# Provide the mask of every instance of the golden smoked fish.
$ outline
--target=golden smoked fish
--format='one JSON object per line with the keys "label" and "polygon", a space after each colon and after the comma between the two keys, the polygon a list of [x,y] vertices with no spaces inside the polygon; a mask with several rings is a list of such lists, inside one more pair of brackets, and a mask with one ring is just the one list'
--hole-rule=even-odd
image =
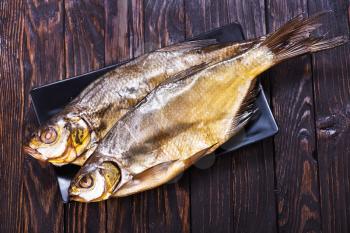
{"label": "golden smoked fish", "polygon": [[24,146],[25,152],[42,161],[48,161],[58,166],[70,163],[82,165],[95,149],[99,142],[119,119],[151,91],[162,82],[168,78],[182,71],[205,61],[212,62],[218,62],[226,59],[245,50],[258,41],[251,41],[240,43],[217,44],[214,40],[202,40],[198,41],[185,42],[151,52],[140,57],[108,73],[91,84],[62,111],[37,130],[33,135],[28,144]]}
{"label": "golden smoked fish", "polygon": [[216,64],[206,63],[191,68],[169,79],[156,88],[122,118],[117,122],[73,180],[69,190],[71,200],[86,202],[92,202],[104,200],[110,197],[119,197],[129,195],[156,187],[169,181],[185,170],[200,158],[216,149],[239,131],[248,121],[257,109],[253,104],[257,94],[255,81],[257,76],[271,67],[287,59],[310,52],[314,52],[338,46],[348,41],[345,37],[338,37],[328,40],[321,37],[313,37],[309,34],[320,26],[319,22],[320,14],[306,20],[302,15],[294,19],[259,43],[253,46],[248,50],[236,56]]}

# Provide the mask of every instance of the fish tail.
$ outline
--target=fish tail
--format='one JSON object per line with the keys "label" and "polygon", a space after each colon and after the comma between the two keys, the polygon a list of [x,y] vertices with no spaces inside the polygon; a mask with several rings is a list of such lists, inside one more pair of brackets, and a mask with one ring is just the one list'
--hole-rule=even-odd
{"label": "fish tail", "polygon": [[274,56],[275,63],[278,63],[290,58],[312,52],[316,52],[336,47],[345,44],[349,39],[345,36],[340,36],[329,39],[325,39],[325,35],[318,37],[311,36],[310,34],[322,25],[321,21],[322,17],[331,12],[327,11],[328,12],[322,12],[313,16],[309,18],[306,18],[302,15],[300,15],[290,21],[273,33],[267,36],[266,40],[262,42],[260,46],[266,46],[269,50],[273,52]]}

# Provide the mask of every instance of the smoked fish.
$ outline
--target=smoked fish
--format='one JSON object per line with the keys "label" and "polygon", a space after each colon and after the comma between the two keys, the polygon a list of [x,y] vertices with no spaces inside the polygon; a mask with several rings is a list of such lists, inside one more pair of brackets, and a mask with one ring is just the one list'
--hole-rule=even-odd
{"label": "smoked fish", "polygon": [[160,49],[141,56],[108,73],[91,84],[67,106],[33,134],[28,144],[24,146],[24,151],[35,158],[43,161],[47,161],[55,165],[59,166],[70,163],[81,166],[96,148],[99,142],[119,119],[156,87],[161,83],[170,77],[193,66],[199,65],[205,61],[214,63],[224,60],[249,48],[253,44],[265,38],[241,43],[233,43],[219,44],[214,40],[204,40],[184,42]]}
{"label": "smoked fish", "polygon": [[157,187],[169,181],[184,171],[199,159],[207,154],[212,152],[234,135],[247,123],[257,110],[254,101],[257,95],[256,79],[258,75],[275,65],[288,59],[307,53],[314,52],[335,47],[346,43],[348,39],[342,36],[329,39],[322,37],[315,37],[310,34],[320,26],[320,19],[323,13],[309,18],[304,18],[301,14],[261,41],[252,45],[249,49],[218,63],[208,61],[190,68],[168,79],[157,87],[118,121],[100,143],[97,148],[78,173],[72,182],[69,191],[71,200],[83,202],[94,202],[103,200],[113,197],[122,197]]}

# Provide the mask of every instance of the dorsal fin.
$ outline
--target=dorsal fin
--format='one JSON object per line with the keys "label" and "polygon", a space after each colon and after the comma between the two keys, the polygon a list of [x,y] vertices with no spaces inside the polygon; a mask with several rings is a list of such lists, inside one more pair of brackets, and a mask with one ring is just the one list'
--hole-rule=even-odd
{"label": "dorsal fin", "polygon": [[258,112],[258,108],[255,102],[259,94],[261,89],[259,84],[258,83],[254,81],[251,85],[247,95],[243,101],[241,106],[238,112],[232,122],[231,127],[227,130],[226,135],[226,140],[230,138],[236,134],[245,126],[246,126],[250,119]]}
{"label": "dorsal fin", "polygon": [[204,48],[208,46],[217,44],[217,43],[216,39],[207,39],[205,40],[200,40],[190,41],[179,43],[172,45],[156,50],[156,52],[193,52]]}
{"label": "dorsal fin", "polygon": [[165,80],[160,86],[165,85],[170,83],[174,83],[181,80],[185,79],[205,69],[211,65],[212,63],[207,62],[203,62],[203,63],[191,67],[183,71],[182,71],[175,75]]}
{"label": "dorsal fin", "polygon": [[245,41],[235,42],[233,42],[219,43],[208,46],[202,49],[203,52],[209,52],[221,49],[227,47],[237,45],[239,46],[238,49],[237,53],[234,55],[236,56],[243,52],[244,52],[256,45],[263,42],[266,38],[267,37],[263,36],[258,38]]}

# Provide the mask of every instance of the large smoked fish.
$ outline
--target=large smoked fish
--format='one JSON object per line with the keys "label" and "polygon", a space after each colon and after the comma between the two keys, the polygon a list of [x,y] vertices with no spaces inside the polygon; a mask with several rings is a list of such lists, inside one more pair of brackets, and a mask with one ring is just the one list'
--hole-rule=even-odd
{"label": "large smoked fish", "polygon": [[205,40],[186,42],[157,50],[144,55],[108,73],[91,84],[62,111],[51,119],[34,133],[28,145],[24,146],[25,152],[42,161],[48,161],[56,165],[63,165],[69,163],[82,165],[95,149],[99,142],[119,119],[158,85],[170,77],[180,72],[193,66],[199,65],[205,61],[215,63],[226,59],[244,51],[255,43],[264,39],[263,37],[258,40],[240,43],[217,44],[214,40]]}
{"label": "large smoked fish", "polygon": [[309,34],[320,26],[319,21],[321,14],[307,19],[300,15],[249,49],[224,61],[217,63],[208,62],[191,68],[169,79],[156,88],[122,118],[115,125],[101,142],[93,154],[80,170],[71,184],[69,192],[71,200],[86,202],[105,200],[112,196],[118,197],[129,195],[156,187],[169,181],[182,172],[203,156],[213,151],[225,142],[244,126],[257,109],[253,104],[256,97],[256,79],[258,75],[275,65],[287,59],[307,53],[314,52],[335,47],[346,42],[348,38],[342,37],[336,37],[328,40],[323,37],[314,37]]}

